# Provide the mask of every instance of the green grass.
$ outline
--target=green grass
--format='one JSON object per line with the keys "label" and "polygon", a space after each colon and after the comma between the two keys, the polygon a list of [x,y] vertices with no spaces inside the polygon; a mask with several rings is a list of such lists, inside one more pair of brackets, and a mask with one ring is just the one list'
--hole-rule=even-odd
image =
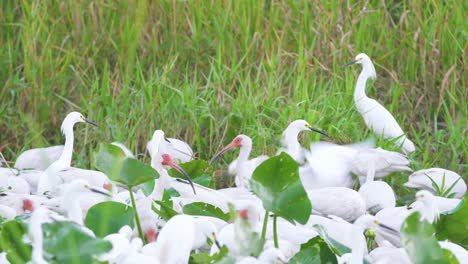
{"label": "green grass", "polygon": [[[447,168],[467,176],[467,155],[468,80],[467,76],[468,22],[465,16],[468,4],[464,1],[371,1],[364,7],[364,1],[347,6],[343,1],[249,1],[127,1],[53,1],[23,1],[3,0],[0,5],[0,81],[0,150],[8,160],[14,161],[17,155],[26,149],[63,143],[59,128],[62,120],[69,111],[78,110],[101,125],[98,129],[80,124],[76,126],[74,165],[89,167],[89,157],[98,142],[122,141],[144,161],[149,161],[144,147],[155,129],[162,128],[168,136],[182,138],[192,145],[199,158],[208,159],[237,134],[243,133],[253,137],[255,155],[262,153],[275,154],[282,130],[294,119],[305,119],[330,134],[338,144],[363,140],[371,135],[353,104],[352,95],[360,67],[347,68],[341,67],[361,51],[366,53],[375,61],[378,79],[368,86],[368,95],[378,100],[392,112],[403,128],[418,146],[418,151],[412,155],[414,169],[433,167]],[[318,135],[307,134],[303,138],[304,145],[319,139]],[[237,153],[223,158],[227,162]]]}

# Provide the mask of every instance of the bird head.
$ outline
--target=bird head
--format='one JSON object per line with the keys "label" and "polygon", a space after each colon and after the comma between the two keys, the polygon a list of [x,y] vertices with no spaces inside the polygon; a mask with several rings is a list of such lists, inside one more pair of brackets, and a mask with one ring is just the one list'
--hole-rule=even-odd
{"label": "bird head", "polygon": [[292,128],[290,129],[295,129],[299,131],[312,131],[323,135],[328,137],[328,135],[324,132],[311,126],[307,121],[298,119],[300,120],[296,120],[290,123],[287,129]]}
{"label": "bird head", "polygon": [[367,75],[369,78],[376,79],[376,72],[373,64],[370,58],[366,54],[362,53],[361,53],[354,57],[356,58],[345,65],[348,66],[355,64],[361,64],[363,68],[363,73],[367,74]]}
{"label": "bird head", "polygon": [[70,112],[65,118],[62,124],[61,128],[62,134],[64,133],[66,128],[71,127],[76,123],[87,123],[97,127],[97,124],[94,122],[84,117],[81,113],[77,112]]}
{"label": "bird head", "polygon": [[195,188],[193,183],[190,177],[179,165],[174,160],[170,154],[164,153],[165,154],[161,154],[161,164],[165,166],[169,166],[173,168],[178,171],[178,172],[184,176],[191,186],[194,193],[195,195],[196,193]]}
{"label": "bird head", "polygon": [[250,146],[252,145],[252,141],[251,138],[245,135],[242,134],[237,136],[232,140],[232,142],[227,145],[220,151],[210,160],[210,164],[211,164],[218,159],[219,159],[219,157],[228,151],[235,148],[239,148],[243,146]]}

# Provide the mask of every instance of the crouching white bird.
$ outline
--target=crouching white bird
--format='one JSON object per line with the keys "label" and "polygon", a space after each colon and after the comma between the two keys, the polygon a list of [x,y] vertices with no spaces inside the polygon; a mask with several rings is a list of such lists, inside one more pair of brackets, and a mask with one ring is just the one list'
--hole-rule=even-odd
{"label": "crouching white bird", "polygon": [[373,175],[374,179],[381,179],[393,172],[401,172],[406,171],[411,173],[412,169],[408,167],[410,160],[404,155],[398,152],[388,151],[381,148],[368,148],[359,150],[353,160],[352,170],[353,174],[359,176],[362,185],[366,180],[369,175]]}
{"label": "crouching white bird", "polygon": [[[452,171],[440,168],[431,168],[417,171],[410,175],[408,180],[405,184],[405,186],[413,188],[422,189],[428,190],[434,194],[438,192],[438,193],[447,194],[443,196],[449,196],[453,194],[455,198],[461,198],[465,195],[467,188],[466,184],[463,179],[460,175]],[[437,191],[434,184],[437,185]]]}
{"label": "crouching white bird", "polygon": [[43,148],[36,148],[25,151],[19,155],[15,163],[14,167],[18,169],[27,169],[44,170],[48,167],[54,162],[58,159],[63,151],[64,147],[63,145],[54,146]]}
{"label": "crouching white bird", "polygon": [[356,56],[354,60],[348,63],[347,65],[358,64],[362,64],[362,71],[358,77],[354,95],[354,102],[358,111],[363,118],[367,127],[373,131],[378,136],[382,136],[385,138],[392,138],[396,139],[396,143],[401,146],[403,153],[412,153],[415,149],[414,144],[408,139],[396,120],[387,109],[375,100],[368,97],[365,92],[366,83],[369,78],[374,79],[376,78],[376,74],[374,66],[370,58],[365,53],[361,53]]}
{"label": "crouching white bird", "polygon": [[165,153],[170,154],[173,158],[175,160],[179,163],[183,163],[191,161],[193,158],[193,151],[189,145],[185,142],[181,140],[173,138],[166,138],[165,133],[161,130],[155,130],[151,139],[147,144],[147,149],[150,154],[150,156],[157,151],[161,153]]}
{"label": "crouching white bird", "polygon": [[351,189],[343,187],[328,187],[326,188],[307,190],[307,194],[313,206],[313,213],[324,215],[326,216],[333,215],[337,216],[349,222],[353,221],[362,215],[364,215],[366,211],[366,206],[365,202],[359,193]]}

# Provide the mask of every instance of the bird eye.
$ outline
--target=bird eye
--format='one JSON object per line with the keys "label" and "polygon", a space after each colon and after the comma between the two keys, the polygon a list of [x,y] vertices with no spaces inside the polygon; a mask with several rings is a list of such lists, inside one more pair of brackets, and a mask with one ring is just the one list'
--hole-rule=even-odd
{"label": "bird eye", "polygon": [[8,186],[8,190],[12,190],[12,187],[10,186]]}
{"label": "bird eye", "polygon": [[85,119],[84,116],[80,115],[82,116],[80,118],[84,120]]}

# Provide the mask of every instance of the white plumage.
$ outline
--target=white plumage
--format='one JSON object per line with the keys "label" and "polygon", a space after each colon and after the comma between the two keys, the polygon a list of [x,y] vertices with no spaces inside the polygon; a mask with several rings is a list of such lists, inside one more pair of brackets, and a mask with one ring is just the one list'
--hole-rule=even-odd
{"label": "white plumage", "polygon": [[455,193],[454,198],[461,198],[465,195],[467,188],[466,184],[461,176],[456,173],[452,171],[440,168],[431,168],[417,171],[410,175],[407,183],[405,183],[405,186],[413,188],[422,189],[428,190],[434,194],[437,192],[433,185],[431,179],[435,182],[441,191],[441,192],[445,192],[454,184],[455,184],[450,193]]}

